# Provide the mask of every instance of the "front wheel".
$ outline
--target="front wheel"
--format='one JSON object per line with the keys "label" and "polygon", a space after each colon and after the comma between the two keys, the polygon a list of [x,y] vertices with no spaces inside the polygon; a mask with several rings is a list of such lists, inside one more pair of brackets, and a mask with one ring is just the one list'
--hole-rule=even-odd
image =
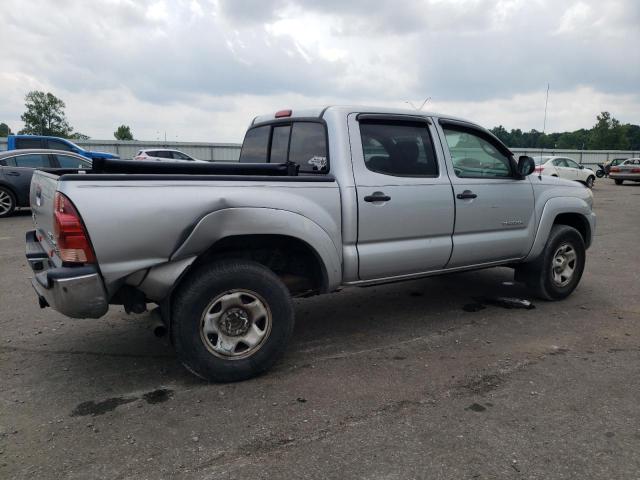
{"label": "front wheel", "polygon": [[564,225],[554,225],[551,231],[544,250],[536,261],[518,267],[516,278],[520,277],[535,293],[538,297],[548,300],[559,300],[568,297],[575,289],[579,283],[584,270],[586,258],[584,240],[578,231],[572,227]]}
{"label": "front wheel", "polygon": [[603,178],[605,175],[604,171],[601,170],[597,170],[599,171],[596,171],[596,176],[599,178]]}
{"label": "front wheel", "polygon": [[615,184],[617,185],[621,185],[623,184],[623,180],[621,179],[614,179]]}
{"label": "front wheel", "polygon": [[593,176],[589,176],[586,181],[586,186],[591,189],[592,188],[593,188],[594,183],[595,179]]}
{"label": "front wheel", "polygon": [[283,353],[293,330],[294,320],[294,310],[288,289],[272,271],[255,262],[240,260],[225,260],[200,267],[188,276],[180,286],[173,303],[171,333],[177,356],[187,369],[206,380],[223,382],[244,380],[256,376],[270,368]]}
{"label": "front wheel", "polygon": [[0,218],[10,216],[14,211],[16,207],[16,199],[13,193],[8,189],[4,187],[0,187]]}

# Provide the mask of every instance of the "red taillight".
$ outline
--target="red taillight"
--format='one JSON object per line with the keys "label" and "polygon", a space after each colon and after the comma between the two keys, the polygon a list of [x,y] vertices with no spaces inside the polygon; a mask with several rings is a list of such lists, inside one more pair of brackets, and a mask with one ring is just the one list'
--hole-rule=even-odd
{"label": "red taillight", "polygon": [[278,118],[291,117],[292,114],[292,110],[290,109],[286,110],[281,110],[277,112],[276,111],[275,118]]}
{"label": "red taillight", "polygon": [[542,166],[536,166],[534,170],[534,172],[538,173],[542,173],[544,171],[544,167]]}
{"label": "red taillight", "polygon": [[631,173],[640,173],[640,168],[632,168],[631,171]]}
{"label": "red taillight", "polygon": [[621,171],[619,167],[611,167],[610,172],[619,172]]}
{"label": "red taillight", "polygon": [[54,203],[54,235],[58,254],[64,263],[95,263],[96,259],[87,234],[82,223],[80,216],[70,200],[62,193],[56,191]]}

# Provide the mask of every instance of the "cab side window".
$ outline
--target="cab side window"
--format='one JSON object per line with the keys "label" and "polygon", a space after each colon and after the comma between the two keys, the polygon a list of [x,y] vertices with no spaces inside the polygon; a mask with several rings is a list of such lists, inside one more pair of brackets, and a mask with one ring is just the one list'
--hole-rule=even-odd
{"label": "cab side window", "polygon": [[504,153],[480,134],[466,129],[457,129],[445,127],[444,132],[452,161],[455,175],[461,178],[508,178],[513,177],[511,158]]}
{"label": "cab side window", "polygon": [[385,175],[413,177],[434,177],[438,175],[438,167],[430,136],[426,125],[418,123],[404,122],[389,122],[377,121],[360,121],[360,131],[365,163],[368,170]]}
{"label": "cab side window", "polygon": [[48,140],[48,148],[51,149],[61,150],[68,151],[72,151],[72,147],[68,144],[65,142],[58,140]]}

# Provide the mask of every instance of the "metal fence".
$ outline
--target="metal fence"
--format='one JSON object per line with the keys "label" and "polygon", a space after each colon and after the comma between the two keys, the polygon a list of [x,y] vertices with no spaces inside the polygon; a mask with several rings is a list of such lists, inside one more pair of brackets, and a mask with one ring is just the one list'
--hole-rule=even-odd
{"label": "metal fence", "polygon": [[[92,139],[88,140],[73,141],[84,149],[114,153],[125,159],[131,159],[140,149],[165,148],[178,149],[198,159],[213,161],[238,161],[241,148],[241,144],[227,143],[181,142],[97,140]],[[588,167],[596,167],[598,163],[602,163],[615,158],[621,158],[640,157],[640,151],[602,150],[578,150],[556,149],[512,148],[516,156],[522,155],[537,156],[561,156],[570,158]],[[7,139],[0,136],[0,150],[6,150]]]}
{"label": "metal fence", "polygon": [[[89,140],[75,140],[72,141],[85,150],[107,152],[116,154],[123,159],[130,159],[137,154],[139,150],[144,149],[163,148],[176,149],[188,154],[198,159],[212,161],[238,161],[240,153],[241,144],[225,143],[185,142],[141,141],[96,140],[92,139]],[[7,146],[7,141],[6,137],[0,137],[0,150],[6,150]]]}

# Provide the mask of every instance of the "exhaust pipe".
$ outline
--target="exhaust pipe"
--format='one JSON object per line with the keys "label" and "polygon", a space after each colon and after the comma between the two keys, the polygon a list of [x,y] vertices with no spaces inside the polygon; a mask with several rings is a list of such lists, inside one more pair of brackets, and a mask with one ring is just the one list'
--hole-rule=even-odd
{"label": "exhaust pipe", "polygon": [[155,308],[155,309],[151,311],[152,329],[154,335],[158,338],[164,337],[168,331],[167,327],[163,321],[162,322],[162,317],[160,313],[159,308]]}

